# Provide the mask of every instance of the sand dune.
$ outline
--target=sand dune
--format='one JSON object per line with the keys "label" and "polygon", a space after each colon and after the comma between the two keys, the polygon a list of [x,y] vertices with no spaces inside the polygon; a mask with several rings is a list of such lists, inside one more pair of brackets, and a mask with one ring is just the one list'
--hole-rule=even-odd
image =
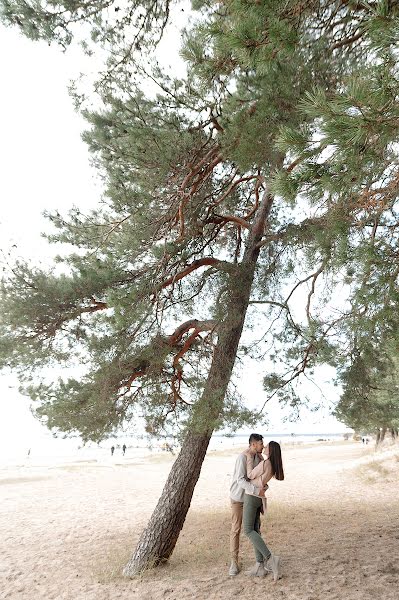
{"label": "sand dune", "polygon": [[[370,447],[348,442],[288,448],[284,452],[286,478],[284,482],[271,481],[268,514],[261,528],[269,546],[283,557],[283,578],[275,585],[270,577],[254,581],[242,574],[234,578],[227,577],[229,555],[228,548],[229,520],[228,487],[236,453],[213,453],[207,457],[193,500],[191,509],[174,554],[168,565],[146,574],[139,580],[126,580],[121,575],[121,568],[128,558],[157,501],[171,465],[172,457],[162,456],[145,459],[145,479],[143,473],[143,461],[85,462],[47,467],[27,467],[0,470],[0,597],[10,599],[83,600],[166,599],[222,600],[237,598],[248,600],[265,595],[272,600],[367,600],[372,599],[395,600],[399,599],[399,447],[392,447],[376,455]],[[253,563],[252,548],[243,537],[241,554],[244,569]]]}

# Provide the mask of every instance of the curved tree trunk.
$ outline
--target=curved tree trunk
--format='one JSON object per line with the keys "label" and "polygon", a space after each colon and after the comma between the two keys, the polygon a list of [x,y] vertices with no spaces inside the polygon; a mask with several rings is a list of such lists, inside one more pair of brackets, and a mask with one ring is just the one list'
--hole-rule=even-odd
{"label": "curved tree trunk", "polygon": [[161,496],[146,528],[141,536],[133,557],[125,567],[123,572],[126,576],[131,577],[146,569],[156,565],[168,559],[173,551],[187,514],[195,486],[200,474],[201,467],[209,444],[210,435],[202,434],[187,437],[169,475]]}
{"label": "curved tree trunk", "polygon": [[182,445],[180,453],[171,470],[161,496],[146,528],[140,538],[133,556],[124,569],[124,575],[131,577],[166,560],[171,556],[184,523],[212,433],[223,408],[225,394],[232,373],[248,307],[259,251],[258,244],[262,237],[267,219],[274,199],[266,191],[249,234],[243,259],[235,274],[230,276],[230,288],[225,317],[220,327],[208,378],[201,398],[194,408],[187,435]]}

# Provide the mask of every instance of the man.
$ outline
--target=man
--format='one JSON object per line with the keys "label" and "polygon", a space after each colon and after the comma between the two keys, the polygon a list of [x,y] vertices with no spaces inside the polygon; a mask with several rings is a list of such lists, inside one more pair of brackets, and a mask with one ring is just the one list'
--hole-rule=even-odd
{"label": "man", "polygon": [[[236,460],[232,481],[230,488],[231,514],[231,528],[230,539],[231,565],[229,571],[229,575],[234,576],[238,574],[240,570],[238,561],[239,549],[239,541],[242,523],[244,495],[246,491],[261,497],[265,497],[265,489],[255,487],[248,479],[246,475],[247,463],[245,453],[241,453]],[[263,442],[263,435],[252,433],[249,438],[249,450],[254,456],[254,467],[264,458],[260,455],[264,447]],[[255,565],[247,574],[262,577],[269,571],[264,567],[263,558],[260,554]],[[258,519],[255,529],[260,532],[260,518]]]}

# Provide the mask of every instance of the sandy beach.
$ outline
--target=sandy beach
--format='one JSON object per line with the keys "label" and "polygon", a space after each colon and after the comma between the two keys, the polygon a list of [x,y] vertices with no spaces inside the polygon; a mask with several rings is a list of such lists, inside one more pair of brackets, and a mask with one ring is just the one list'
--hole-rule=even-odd
{"label": "sandy beach", "polygon": [[[397,600],[399,595],[399,446],[388,446],[380,452],[353,442],[297,445],[283,449],[286,475],[285,482],[271,481],[268,514],[262,525],[262,532],[270,548],[283,558],[283,578],[275,584],[270,576],[263,579],[252,579],[241,573],[236,577],[229,577],[229,511],[228,488],[237,450],[210,453],[205,462],[188,517],[174,553],[168,564],[135,580],[127,580],[121,576],[121,569],[128,558],[157,501],[174,458],[166,454],[138,459],[117,457],[106,462],[85,461],[53,466],[24,466],[0,469],[0,598],[23,600],[58,600],[193,599],[197,600],[238,598],[250,600],[264,596],[274,600],[366,600],[370,599]],[[253,551],[243,535],[241,546],[241,556],[244,569],[253,564]]]}

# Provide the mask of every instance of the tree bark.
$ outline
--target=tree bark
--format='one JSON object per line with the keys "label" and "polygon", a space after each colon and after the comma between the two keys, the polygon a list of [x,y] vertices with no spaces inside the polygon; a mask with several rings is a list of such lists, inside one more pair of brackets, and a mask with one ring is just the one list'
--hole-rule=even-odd
{"label": "tree bark", "polygon": [[258,258],[260,250],[259,243],[263,235],[273,201],[273,197],[266,190],[254,221],[249,233],[243,258],[234,275],[230,275],[230,283],[225,316],[218,331],[218,337],[208,377],[201,398],[194,407],[192,417],[178,457],[172,468],[160,498],[147,526],[140,538],[133,556],[124,569],[124,575],[132,577],[168,559],[172,554],[190,506],[194,489],[200,475],[202,465],[212,433],[222,412],[225,395],[233,369],[247,311]]}
{"label": "tree bark", "polygon": [[383,426],[380,437],[380,443],[382,443],[384,441],[387,429],[387,427],[385,426]]}
{"label": "tree bark", "polygon": [[209,443],[210,435],[193,435],[187,437],[169,475],[161,496],[146,528],[141,536],[133,557],[125,567],[123,572],[126,576],[131,577],[168,559],[173,551],[187,514],[193,493]]}
{"label": "tree bark", "polygon": [[378,428],[377,432],[376,441],[376,447],[378,447],[384,441],[387,429],[387,428],[385,425],[384,427]]}
{"label": "tree bark", "polygon": [[380,442],[380,438],[381,434],[380,428],[377,428],[376,438],[376,442],[375,444],[376,448],[377,448]]}

